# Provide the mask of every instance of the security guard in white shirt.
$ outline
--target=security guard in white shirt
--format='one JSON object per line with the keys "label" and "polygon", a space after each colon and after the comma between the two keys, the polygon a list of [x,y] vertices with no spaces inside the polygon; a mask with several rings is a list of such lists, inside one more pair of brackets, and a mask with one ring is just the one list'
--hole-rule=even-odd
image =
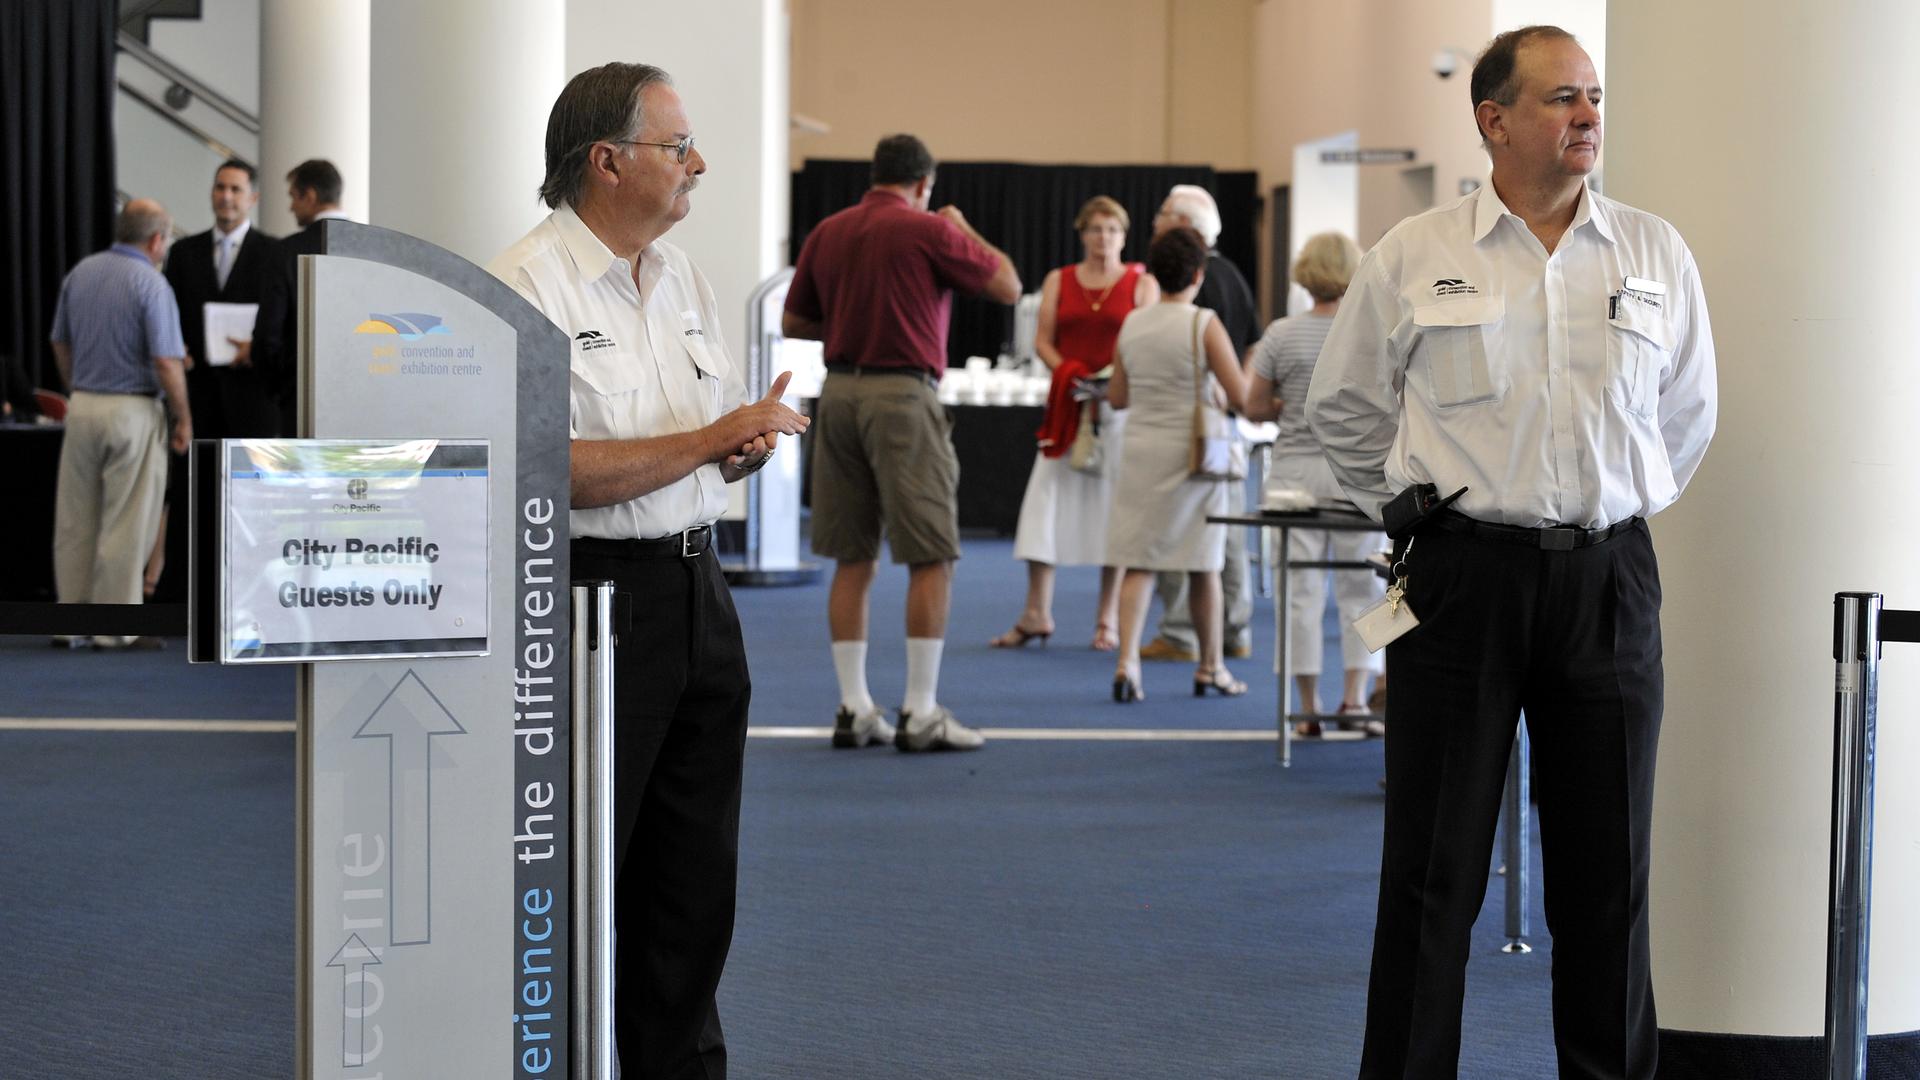
{"label": "security guard in white shirt", "polygon": [[761,401],[744,405],[744,380],[724,348],[712,289],[683,253],[660,238],[690,211],[689,195],[706,167],[667,73],[646,65],[611,64],[576,75],[553,106],[546,138],[547,177],[540,194],[555,212],[495,261],[491,269],[574,338],[570,383],[572,574],[610,580],[631,599],[632,625],[617,628],[615,663],[616,1039],[623,1076],[648,1080],[725,1077],[726,1054],[714,998],[733,929],[741,773],[750,686],[739,621],[710,544],[711,524],[726,508],[725,486],[764,465],[781,434],[798,435],[808,421],[781,404],[785,373]]}
{"label": "security guard in white shirt", "polygon": [[1648,840],[1662,691],[1659,579],[1645,518],[1673,503],[1699,465],[1715,426],[1714,350],[1694,258],[1668,222],[1596,195],[1584,184],[1601,151],[1600,90],[1589,56],[1559,27],[1530,27],[1498,36],[1478,60],[1470,83],[1477,121],[1492,162],[1490,187],[1397,225],[1361,263],[1316,367],[1305,411],[1346,491],[1376,518],[1395,494],[1422,484],[1463,495],[1396,542],[1402,580],[1389,659],[1387,786],[1382,876],[1361,1076],[1375,1080],[1456,1076],[1469,932],[1481,906],[1509,751],[1522,710],[1532,738],[1545,858],[1546,914],[1554,945],[1554,1020],[1561,1078],[1652,1078],[1658,1049],[1647,945]]}

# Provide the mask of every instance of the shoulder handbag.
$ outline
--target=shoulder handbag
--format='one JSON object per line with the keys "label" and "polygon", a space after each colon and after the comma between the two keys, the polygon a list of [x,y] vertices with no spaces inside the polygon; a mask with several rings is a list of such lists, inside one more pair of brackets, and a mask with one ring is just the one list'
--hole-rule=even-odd
{"label": "shoulder handbag", "polygon": [[1069,449],[1068,464],[1073,470],[1097,475],[1103,471],[1104,459],[1104,448],[1099,429],[1099,403],[1091,400],[1081,403],[1081,414],[1074,439]]}
{"label": "shoulder handbag", "polygon": [[1195,390],[1190,462],[1190,474],[1193,479],[1212,481],[1243,479],[1245,474],[1245,456],[1235,454],[1236,439],[1231,420],[1224,411],[1213,404],[1202,338],[1206,309],[1196,311],[1193,326],[1194,382]]}

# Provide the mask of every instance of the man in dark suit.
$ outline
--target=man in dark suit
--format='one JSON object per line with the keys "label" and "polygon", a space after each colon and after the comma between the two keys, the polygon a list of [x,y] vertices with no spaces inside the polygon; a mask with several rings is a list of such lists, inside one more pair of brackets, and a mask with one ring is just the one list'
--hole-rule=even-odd
{"label": "man in dark suit", "polygon": [[346,218],[339,206],[344,182],[336,166],[323,159],[310,159],[296,166],[287,176],[291,212],[303,230],[279,242],[280,255],[268,277],[256,321],[251,351],[254,364],[282,389],[280,399],[281,429],[288,437],[297,433],[297,272],[299,255],[321,254],[321,232],[318,222],[330,218]]}
{"label": "man in dark suit", "polygon": [[189,396],[193,404],[195,430],[205,437],[245,437],[281,435],[279,391],[251,361],[248,351],[242,347],[231,364],[216,366],[208,361],[203,308],[209,302],[256,304],[261,301],[264,283],[276,260],[276,241],[251,225],[250,214],[259,197],[254,166],[238,160],[228,160],[216,170],[211,194],[214,228],[179,240],[172,248],[165,272],[179,305],[181,326],[189,357]]}

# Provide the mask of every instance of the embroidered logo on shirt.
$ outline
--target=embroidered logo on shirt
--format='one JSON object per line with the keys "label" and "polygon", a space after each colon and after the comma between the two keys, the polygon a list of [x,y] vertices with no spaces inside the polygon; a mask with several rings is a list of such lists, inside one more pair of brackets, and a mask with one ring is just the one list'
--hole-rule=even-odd
{"label": "embroidered logo on shirt", "polygon": [[694,335],[704,336],[704,331],[699,328],[689,328],[684,331],[684,336],[696,336]]}
{"label": "embroidered logo on shirt", "polygon": [[1460,295],[1478,295],[1479,289],[1464,279],[1450,278],[1442,278],[1435,281],[1432,286],[1432,292],[1437,297]]}
{"label": "embroidered logo on shirt", "polygon": [[1630,289],[1623,289],[1620,295],[1657,311],[1663,310],[1663,305],[1660,298],[1652,294]]}
{"label": "embroidered logo on shirt", "polygon": [[582,330],[574,339],[583,353],[596,350],[616,347],[616,343],[603,332],[596,330]]}

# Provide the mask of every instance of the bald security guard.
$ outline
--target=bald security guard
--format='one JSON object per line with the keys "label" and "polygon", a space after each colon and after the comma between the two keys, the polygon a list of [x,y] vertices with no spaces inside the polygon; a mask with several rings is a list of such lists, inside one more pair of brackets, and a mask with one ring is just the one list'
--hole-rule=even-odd
{"label": "bald security guard", "polygon": [[1600,90],[1591,60],[1569,33],[1541,25],[1499,35],[1477,61],[1470,84],[1478,126],[1493,165],[1489,187],[1399,224],[1362,260],[1311,379],[1306,413],[1348,495],[1376,519],[1393,496],[1422,483],[1463,497],[1396,541],[1413,626],[1388,646],[1387,784],[1382,872],[1361,1075],[1369,1080],[1456,1076],[1469,933],[1486,892],[1492,842],[1517,716],[1525,712],[1538,780],[1548,926],[1553,939],[1553,1021],[1562,1080],[1652,1079],[1658,1039],[1648,964],[1648,841],[1663,690],[1659,579],[1646,519],[1673,503],[1699,466],[1716,423],[1715,359],[1703,292],[1692,253],[1667,221],[1594,194],[1585,184],[1601,152]]}

